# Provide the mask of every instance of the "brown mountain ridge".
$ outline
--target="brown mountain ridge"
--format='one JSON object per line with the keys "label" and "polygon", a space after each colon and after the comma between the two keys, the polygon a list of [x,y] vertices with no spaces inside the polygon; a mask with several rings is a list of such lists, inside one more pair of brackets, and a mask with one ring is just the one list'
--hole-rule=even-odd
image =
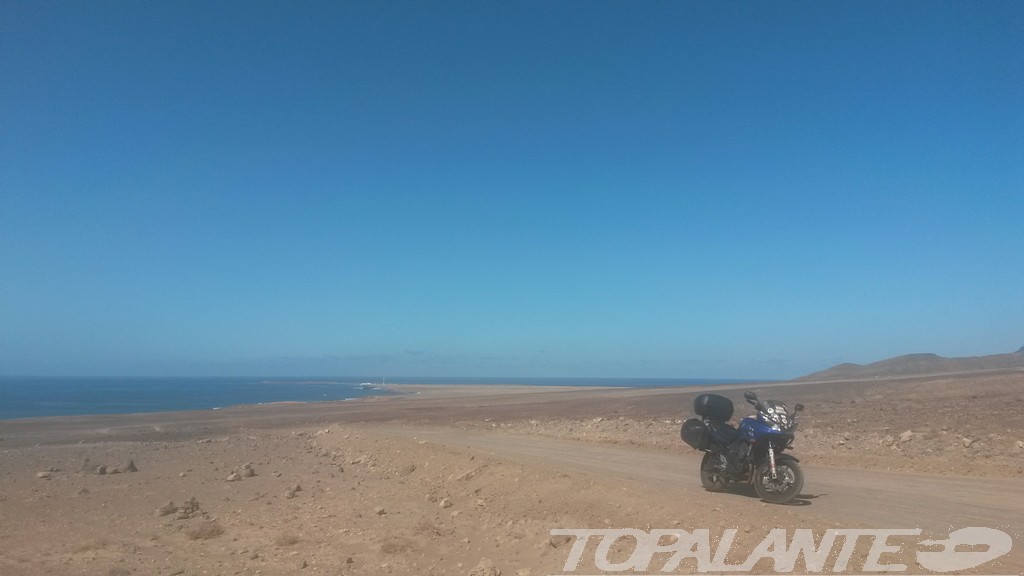
{"label": "brown mountain ridge", "polygon": [[797,381],[847,380],[871,379],[885,377],[897,377],[979,372],[1012,369],[1024,369],[1024,346],[1013,353],[1008,353],[982,356],[949,358],[929,353],[908,354],[865,365],[850,363],[840,364],[826,370],[817,372],[795,379]]}

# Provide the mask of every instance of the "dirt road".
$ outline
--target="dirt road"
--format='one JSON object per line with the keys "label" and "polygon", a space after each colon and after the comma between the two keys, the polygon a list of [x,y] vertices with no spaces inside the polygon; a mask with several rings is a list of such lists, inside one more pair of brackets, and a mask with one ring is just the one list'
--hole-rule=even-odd
{"label": "dirt road", "polygon": [[[1024,526],[1024,481],[1012,479],[980,479],[868,470],[825,468],[802,462],[806,478],[804,492],[795,506],[826,520],[884,528],[947,529],[951,527],[981,526],[1004,529],[1018,534]],[[681,448],[679,453],[498,433],[468,434],[458,430],[430,427],[383,426],[373,428],[387,435],[410,437],[519,461],[539,461],[556,469],[585,472],[618,479],[645,483],[658,490],[685,490],[687,499],[696,504],[716,505],[750,497],[752,493],[741,490],[731,494],[714,494],[701,490],[697,474],[700,459],[696,452]]]}
{"label": "dirt road", "polygon": [[[790,507],[764,504],[749,489],[717,494],[703,491],[697,474],[699,455],[678,441],[678,428],[693,402],[694,389],[525,390],[516,388],[416,388],[388,399],[305,405],[289,404],[179,413],[94,416],[0,422],[0,574],[33,576],[53,574],[295,574],[469,574],[486,559],[507,574],[561,574],[571,547],[552,544],[550,530],[560,528],[706,529],[712,534],[737,533],[732,562],[741,562],[772,530],[887,529],[921,528],[923,538],[944,538],[954,529],[975,526],[1002,529],[1017,541],[1012,551],[966,574],[1024,574],[1024,400],[1021,376],[1006,374],[882,385],[801,385],[776,391],[783,400],[806,403],[797,451],[807,476],[803,495]],[[883,554],[883,565],[910,565],[909,574],[924,573],[915,554],[934,545],[897,537],[898,552]],[[874,543],[858,539],[849,570],[862,570]],[[596,573],[596,542],[591,542],[579,574]],[[138,466],[135,473],[99,474],[98,469],[131,462]],[[628,543],[618,543],[614,554],[629,554]],[[723,390],[740,403],[741,390]],[[771,565],[751,573],[776,573]]]}

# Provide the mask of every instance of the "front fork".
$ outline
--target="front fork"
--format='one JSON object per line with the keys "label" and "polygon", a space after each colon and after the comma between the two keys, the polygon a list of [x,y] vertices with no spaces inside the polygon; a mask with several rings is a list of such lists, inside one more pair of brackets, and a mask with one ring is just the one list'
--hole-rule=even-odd
{"label": "front fork", "polygon": [[776,460],[773,446],[770,441],[768,444],[768,456],[770,467],[770,476],[773,481],[777,480]]}

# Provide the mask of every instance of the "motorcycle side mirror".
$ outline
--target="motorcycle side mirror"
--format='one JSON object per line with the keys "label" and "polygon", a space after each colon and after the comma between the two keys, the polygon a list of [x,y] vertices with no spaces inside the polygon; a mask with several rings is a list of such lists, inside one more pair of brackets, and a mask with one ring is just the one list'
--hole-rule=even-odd
{"label": "motorcycle side mirror", "polygon": [[803,409],[805,408],[803,404],[797,403],[794,407],[795,411],[798,412],[805,410]]}
{"label": "motorcycle side mirror", "polygon": [[757,401],[757,394],[751,391],[749,391],[744,393],[744,397],[746,400],[753,401]]}

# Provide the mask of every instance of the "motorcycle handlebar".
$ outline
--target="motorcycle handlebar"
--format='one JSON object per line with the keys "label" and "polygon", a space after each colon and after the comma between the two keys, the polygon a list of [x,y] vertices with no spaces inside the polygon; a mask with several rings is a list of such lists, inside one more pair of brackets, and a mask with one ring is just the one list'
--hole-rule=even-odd
{"label": "motorcycle handlebar", "polygon": [[[747,398],[747,402],[753,406],[757,412],[764,413],[764,407],[758,399]],[[796,404],[793,411],[789,413],[789,417],[795,422],[798,413],[804,410],[804,406],[801,404]]]}

